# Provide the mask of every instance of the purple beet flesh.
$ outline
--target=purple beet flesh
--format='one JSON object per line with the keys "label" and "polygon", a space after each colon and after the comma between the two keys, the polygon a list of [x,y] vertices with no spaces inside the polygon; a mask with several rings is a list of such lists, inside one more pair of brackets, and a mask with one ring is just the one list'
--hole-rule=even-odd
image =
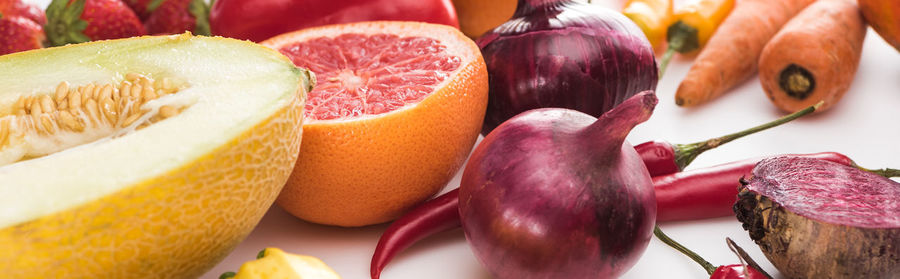
{"label": "purple beet flesh", "polygon": [[767,257],[782,274],[789,278],[900,278],[900,196],[900,183],[857,168],[819,159],[796,157],[777,157],[759,161],[748,181],[743,181],[734,209],[738,219]]}

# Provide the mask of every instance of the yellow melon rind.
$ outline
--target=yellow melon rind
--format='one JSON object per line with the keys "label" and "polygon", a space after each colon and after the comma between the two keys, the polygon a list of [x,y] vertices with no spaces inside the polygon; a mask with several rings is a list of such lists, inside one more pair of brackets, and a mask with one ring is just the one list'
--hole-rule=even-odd
{"label": "yellow melon rind", "polygon": [[207,155],[190,164],[166,174],[130,187],[80,207],[0,230],[0,267],[6,278],[58,278],[74,276],[88,278],[196,278],[225,257],[255,226],[273,202],[291,172],[299,150],[302,134],[303,94],[298,94],[291,105],[261,124]]}

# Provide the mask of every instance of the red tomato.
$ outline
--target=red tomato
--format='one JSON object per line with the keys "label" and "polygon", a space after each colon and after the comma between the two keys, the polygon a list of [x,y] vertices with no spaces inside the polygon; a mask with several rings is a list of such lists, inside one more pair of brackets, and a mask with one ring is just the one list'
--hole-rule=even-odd
{"label": "red tomato", "polygon": [[457,16],[451,0],[217,0],[211,10],[210,15],[211,32],[215,35],[250,40],[258,42],[276,35],[308,27],[330,24],[377,20],[395,20],[418,21],[458,26]]}

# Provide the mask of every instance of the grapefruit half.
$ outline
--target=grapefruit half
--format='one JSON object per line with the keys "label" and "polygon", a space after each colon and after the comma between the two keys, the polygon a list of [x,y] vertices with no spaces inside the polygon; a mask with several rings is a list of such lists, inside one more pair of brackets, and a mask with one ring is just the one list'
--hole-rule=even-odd
{"label": "grapefruit half", "polygon": [[317,223],[342,226],[362,226],[390,221],[440,191],[459,169],[476,141],[487,108],[488,80],[485,64],[476,44],[457,29],[448,26],[414,22],[377,21],[324,26],[287,33],[261,42],[291,58],[295,65],[309,69],[316,74],[318,85],[310,92],[305,106],[304,139],[297,165],[276,202],[285,210],[302,219]]}

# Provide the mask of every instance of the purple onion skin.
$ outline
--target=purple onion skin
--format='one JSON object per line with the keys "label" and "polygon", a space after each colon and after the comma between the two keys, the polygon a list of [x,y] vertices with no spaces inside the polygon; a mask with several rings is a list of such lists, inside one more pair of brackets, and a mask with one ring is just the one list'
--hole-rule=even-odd
{"label": "purple onion skin", "polygon": [[489,101],[482,133],[487,134],[505,120],[529,109],[552,107],[573,109],[597,117],[638,92],[655,89],[658,81],[658,69],[652,47],[641,30],[631,21],[620,13],[594,5],[568,0],[520,0],[516,12],[511,20],[490,31],[477,40],[487,65],[489,76]]}
{"label": "purple onion skin", "polygon": [[559,108],[536,109],[521,114],[505,122],[485,137],[472,154],[463,173],[460,189],[460,218],[467,239],[480,263],[497,278],[614,278],[624,273],[634,265],[649,243],[656,217],[656,203],[651,178],[639,155],[625,139],[632,127],[648,119],[657,102],[655,95],[649,91],[636,95],[598,119],[577,111]]}

